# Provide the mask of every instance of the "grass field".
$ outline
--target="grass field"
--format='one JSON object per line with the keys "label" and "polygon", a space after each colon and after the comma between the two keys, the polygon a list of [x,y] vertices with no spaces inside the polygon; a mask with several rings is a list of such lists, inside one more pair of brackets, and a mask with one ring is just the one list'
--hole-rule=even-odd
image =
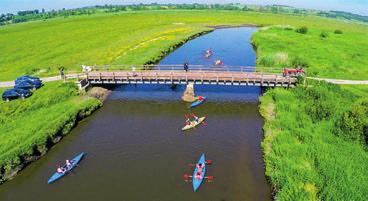
{"label": "grass field", "polygon": [[[368,37],[368,32],[364,33],[360,33],[353,30],[348,31],[343,28],[343,34],[334,34],[335,27],[328,26],[328,27],[311,28],[306,34],[297,33],[294,28],[273,27],[262,29],[254,35],[253,40],[257,48],[257,66],[279,66],[279,67],[299,65],[306,65],[306,69],[309,76],[314,76],[332,78],[366,80],[368,79],[368,40],[365,39]],[[326,39],[320,36],[322,32],[327,33]]]}
{"label": "grass field", "polygon": [[[205,25],[220,25],[225,24],[230,25],[249,24],[260,25],[287,24],[298,27],[304,25],[312,29],[319,29],[323,27],[329,30],[340,29],[345,31],[341,38],[353,36],[357,39],[368,36],[368,26],[311,16],[305,17],[287,15],[232,11],[148,11],[144,12],[132,12],[112,14],[98,14],[91,16],[78,16],[67,18],[58,18],[45,21],[36,21],[0,27],[0,53],[0,77],[0,81],[11,80],[20,75],[25,73],[43,76],[58,73],[58,67],[63,66],[69,71],[80,71],[82,64],[90,65],[99,64],[141,64],[154,59],[161,55],[161,52],[168,49],[173,45],[194,34],[208,29]],[[314,58],[312,65],[316,63],[321,59],[321,63],[325,64],[324,59]],[[354,45],[367,44],[360,40],[350,46],[356,48]],[[294,37],[299,40],[306,36],[299,34]],[[262,49],[267,49],[261,44],[260,55],[264,54]],[[366,52],[360,51],[364,55],[358,57],[367,58]],[[342,71],[346,73],[345,69],[335,69],[335,72]],[[340,77],[341,72],[330,75]],[[268,33],[260,32],[265,34],[268,38]]]}
{"label": "grass field", "polygon": [[[335,133],[337,122],[343,115],[352,110],[355,103],[368,96],[364,93],[352,93],[335,85],[313,82],[307,88],[299,87],[291,90],[277,89],[268,91],[261,99],[261,112],[267,121],[264,126],[265,138],[262,144],[266,166],[266,174],[277,191],[276,200],[312,200],[367,200],[368,178],[367,172],[368,166],[368,154],[366,150],[368,145],[356,138],[338,137]],[[355,121],[360,122],[367,119],[367,113],[361,113],[360,117],[349,117],[352,122],[344,122],[349,129],[342,136],[351,134],[352,129],[357,127],[351,124]],[[363,134],[363,130],[359,130],[359,134]]]}
{"label": "grass field", "polygon": [[78,96],[76,86],[72,83],[68,83],[55,82],[49,83],[35,92],[32,96],[24,100],[19,99],[9,102],[0,101],[0,140],[0,168],[1,170],[0,181],[2,180],[1,176],[5,175],[22,162],[24,156],[30,156],[36,153],[42,153],[46,151],[47,140],[49,140],[58,133],[61,134],[67,134],[74,124],[79,113],[84,113],[88,114],[102,104],[97,99],[82,96]]}

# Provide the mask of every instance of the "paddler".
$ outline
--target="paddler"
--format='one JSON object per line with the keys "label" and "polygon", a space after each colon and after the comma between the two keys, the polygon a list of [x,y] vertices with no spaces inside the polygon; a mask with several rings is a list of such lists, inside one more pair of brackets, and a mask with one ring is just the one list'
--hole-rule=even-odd
{"label": "paddler", "polygon": [[57,172],[61,174],[65,173],[65,169],[59,166],[57,169]]}
{"label": "paddler", "polygon": [[194,121],[198,123],[199,118],[193,113],[191,115],[194,119]]}
{"label": "paddler", "polygon": [[198,101],[203,101],[204,100],[203,96],[198,96]]}
{"label": "paddler", "polygon": [[224,63],[220,60],[219,59],[215,61],[215,65],[223,65]]}
{"label": "paddler", "polygon": [[211,49],[207,49],[205,52],[205,57],[207,57],[207,58],[211,56],[212,54],[212,50]]}
{"label": "paddler", "polygon": [[203,164],[202,163],[198,163],[200,164],[197,164],[198,171],[201,172],[203,168]]}
{"label": "paddler", "polygon": [[66,160],[66,165],[67,167],[71,167],[72,165],[72,163],[68,160]]}
{"label": "paddler", "polygon": [[198,180],[202,179],[201,172],[198,171],[196,175],[195,174],[195,179],[199,179]]}

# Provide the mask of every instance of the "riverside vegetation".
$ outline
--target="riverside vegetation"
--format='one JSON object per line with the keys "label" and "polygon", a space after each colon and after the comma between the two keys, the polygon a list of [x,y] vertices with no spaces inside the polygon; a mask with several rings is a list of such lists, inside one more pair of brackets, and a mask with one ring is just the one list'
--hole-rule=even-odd
{"label": "riverside vegetation", "polygon": [[[253,38],[257,51],[257,65],[262,66],[274,65],[303,66],[314,75],[336,78],[366,78],[367,74],[362,66],[368,59],[366,44],[368,29],[366,25],[311,16],[304,17],[278,14],[236,11],[148,11],[107,14],[103,13],[89,16],[79,16],[30,22],[0,27],[0,51],[8,54],[0,54],[0,80],[10,80],[24,73],[43,76],[56,74],[62,65],[68,72],[79,71],[82,64],[142,64],[159,59],[174,46],[196,34],[211,30],[208,26],[249,24],[262,26],[269,25],[282,25],[261,29]],[[292,200],[299,197],[305,200],[323,199],[328,200],[366,200],[367,176],[363,174],[367,167],[367,157],[363,133],[365,121],[363,117],[365,104],[356,100],[367,94],[366,88],[349,86],[342,88],[320,82],[314,82],[305,87],[300,86],[294,89],[279,89],[269,90],[261,100],[261,111],[266,120],[265,129],[265,138],[262,144],[266,166],[266,173],[275,189],[276,198],[282,200]],[[52,83],[39,90],[30,99],[13,101],[9,103],[1,102],[0,108],[1,132],[1,150],[1,174],[8,174],[29,154],[35,151],[42,153],[49,138],[64,130],[64,126],[70,124],[80,111],[89,111],[101,104],[97,99],[80,98],[71,84]],[[349,116],[355,117],[356,121],[346,122]],[[304,26],[307,32],[297,30]],[[66,132],[72,126],[65,126]],[[49,126],[51,120],[56,122]],[[349,136],[351,129],[354,134]],[[54,94],[54,89],[60,92]]]}
{"label": "riverside vegetation", "polygon": [[29,162],[36,159],[40,156],[46,153],[52,144],[57,142],[61,137],[69,132],[78,120],[89,114],[101,106],[101,102],[97,99],[85,96],[79,96],[77,87],[72,83],[52,82],[54,83],[47,83],[45,86],[34,92],[32,96],[24,100],[19,99],[9,102],[0,101],[0,157],[0,183],[12,177],[15,173],[21,169]]}
{"label": "riverside vegetation", "polygon": [[311,83],[288,90],[282,89],[273,89],[265,93],[261,99],[260,112],[266,118],[264,127],[265,137],[262,145],[266,167],[266,173],[274,188],[277,200],[315,200],[367,200],[368,178],[367,174],[368,164],[368,104],[367,93],[353,93],[339,86],[316,81],[312,81]]}

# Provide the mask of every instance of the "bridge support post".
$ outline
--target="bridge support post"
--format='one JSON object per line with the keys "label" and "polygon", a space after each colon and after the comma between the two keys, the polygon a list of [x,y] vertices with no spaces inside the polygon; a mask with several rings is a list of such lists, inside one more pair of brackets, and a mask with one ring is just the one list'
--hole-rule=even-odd
{"label": "bridge support post", "polygon": [[183,94],[182,99],[184,101],[188,102],[192,102],[196,100],[194,90],[194,85],[193,83],[189,83],[186,88],[186,89]]}

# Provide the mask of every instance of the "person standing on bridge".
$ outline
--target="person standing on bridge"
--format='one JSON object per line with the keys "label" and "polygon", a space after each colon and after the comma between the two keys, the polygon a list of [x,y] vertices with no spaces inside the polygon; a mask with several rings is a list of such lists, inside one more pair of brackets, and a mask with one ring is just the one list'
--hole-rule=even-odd
{"label": "person standing on bridge", "polygon": [[184,69],[187,73],[188,72],[189,66],[189,65],[186,61],[184,64]]}

